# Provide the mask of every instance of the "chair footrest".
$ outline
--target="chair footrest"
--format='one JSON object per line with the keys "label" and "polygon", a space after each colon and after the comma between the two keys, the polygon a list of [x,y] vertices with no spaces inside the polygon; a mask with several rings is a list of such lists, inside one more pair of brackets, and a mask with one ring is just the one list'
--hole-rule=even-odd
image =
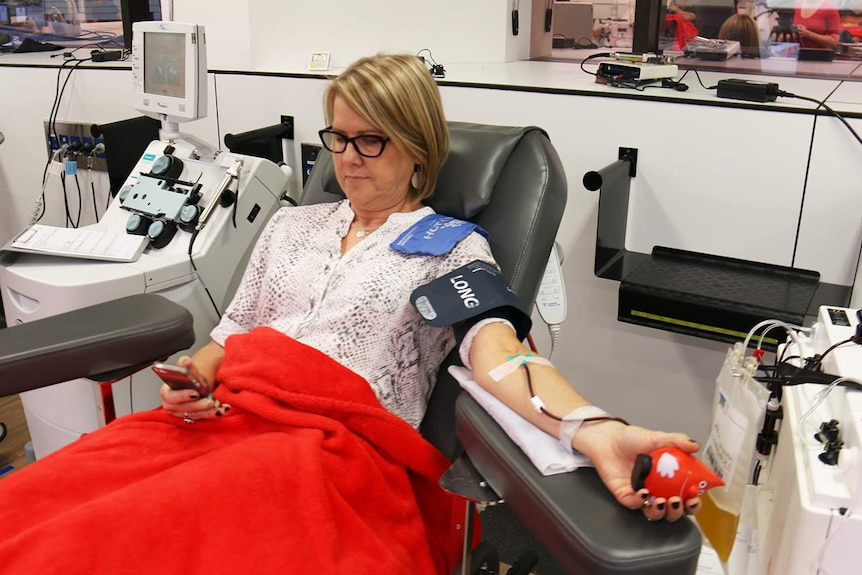
{"label": "chair footrest", "polygon": [[593,469],[587,468],[559,475],[543,476],[497,424],[469,394],[461,393],[456,406],[456,429],[458,437],[475,467],[495,492],[500,496],[555,560],[568,573],[599,575],[635,574],[644,575],[693,574],[696,570],[702,542],[700,533],[693,521],[686,519],[673,523],[648,523],[639,511],[631,511],[619,505],[607,490]]}
{"label": "chair footrest", "polygon": [[185,308],[161,296],[153,294],[137,294],[0,330],[0,396],[10,395],[82,377],[94,379],[110,379],[105,375],[126,375],[141,367],[192,346],[195,341],[192,316]]}

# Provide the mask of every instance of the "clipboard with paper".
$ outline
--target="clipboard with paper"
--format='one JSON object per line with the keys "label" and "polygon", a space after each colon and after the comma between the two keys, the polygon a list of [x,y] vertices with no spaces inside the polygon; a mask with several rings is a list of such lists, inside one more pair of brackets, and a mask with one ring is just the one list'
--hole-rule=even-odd
{"label": "clipboard with paper", "polygon": [[1,249],[8,251],[124,263],[137,261],[148,244],[148,238],[144,236],[120,234],[85,228],[65,228],[35,224],[26,228]]}

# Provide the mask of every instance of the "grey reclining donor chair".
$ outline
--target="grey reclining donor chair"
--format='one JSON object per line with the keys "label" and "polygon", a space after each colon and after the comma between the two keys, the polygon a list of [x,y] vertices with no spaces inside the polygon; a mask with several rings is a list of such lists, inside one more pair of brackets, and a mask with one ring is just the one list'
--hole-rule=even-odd
{"label": "grey reclining donor chair", "polygon": [[[450,376],[443,365],[420,432],[449,458],[467,463],[506,504],[566,573],[587,575],[650,574],[692,574],[696,569],[701,537],[691,520],[650,525],[641,514],[618,505],[591,468],[544,478],[494,421]],[[477,223],[490,233],[492,252],[514,291],[526,305],[534,301],[564,210],[568,192],[562,164],[546,134],[538,127],[521,128],[450,122],[452,151],[441,171],[436,194],[427,202],[438,212]],[[100,314],[85,308],[0,331],[0,395],[8,395],[80,377],[106,381],[134,371],[192,346],[191,316],[186,310],[160,296],[141,294],[98,305]],[[343,195],[334,177],[331,155],[322,149],[300,199],[301,204],[339,200]],[[488,572],[466,553],[463,572]]]}

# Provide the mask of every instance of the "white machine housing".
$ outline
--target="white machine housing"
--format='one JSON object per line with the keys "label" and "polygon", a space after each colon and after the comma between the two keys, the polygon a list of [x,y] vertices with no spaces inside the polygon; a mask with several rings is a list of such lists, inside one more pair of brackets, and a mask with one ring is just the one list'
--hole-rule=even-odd
{"label": "white machine housing", "polygon": [[[844,386],[835,386],[822,402],[811,411],[827,385],[807,383],[784,388],[783,403],[784,415],[773,460],[762,488],[759,504],[760,546],[762,573],[770,575],[852,575],[859,573],[862,562],[862,451],[862,391]],[[818,319],[809,335],[797,334],[798,347],[788,339],[786,356],[809,357],[853,336],[859,321],[857,310],[832,306],[824,306],[819,309]],[[823,360],[823,371],[862,382],[862,346],[849,342],[830,351]],[[825,446],[815,438],[822,423],[833,419],[839,421],[839,439],[844,442],[836,465],[828,465],[818,458]]]}
{"label": "white machine housing", "polygon": [[[229,302],[255,242],[266,223],[278,208],[291,179],[289,166],[280,167],[265,159],[221,152],[212,160],[198,160],[192,145],[180,141],[173,144],[173,158],[182,160],[183,168],[179,179],[200,184],[200,206],[212,203],[215,207],[207,223],[194,240],[192,252],[197,272],[190,262],[189,249],[192,233],[178,229],[170,242],[159,250],[149,245],[136,262],[120,263],[37,255],[21,255],[0,269],[0,287],[8,325],[16,325],[137,293],[157,293],[187,308],[193,316],[196,342],[190,353],[209,341],[208,334],[218,320],[210,294],[221,313]],[[83,378],[23,393],[21,397],[36,458],[42,457],[105,424],[106,407],[118,416],[160,406],[159,389],[162,382],[149,370],[143,370],[113,384],[113,406],[103,405],[101,384]],[[125,182],[124,188],[133,190],[165,153],[168,143],[152,141]],[[131,212],[123,207],[119,195],[112,202],[101,221],[88,228],[124,234]],[[231,167],[238,168],[238,178],[233,180],[228,189],[236,192],[236,228],[233,223],[234,207],[220,207],[213,197]]]}

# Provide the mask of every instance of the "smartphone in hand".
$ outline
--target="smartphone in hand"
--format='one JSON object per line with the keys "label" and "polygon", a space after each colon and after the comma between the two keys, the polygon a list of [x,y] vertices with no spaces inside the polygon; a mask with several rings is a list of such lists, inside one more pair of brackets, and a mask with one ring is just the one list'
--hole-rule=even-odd
{"label": "smartphone in hand", "polygon": [[206,382],[199,379],[193,376],[188,368],[174,364],[156,362],[151,368],[172,390],[193,390],[198,392],[203,397],[210,395],[210,389]]}

